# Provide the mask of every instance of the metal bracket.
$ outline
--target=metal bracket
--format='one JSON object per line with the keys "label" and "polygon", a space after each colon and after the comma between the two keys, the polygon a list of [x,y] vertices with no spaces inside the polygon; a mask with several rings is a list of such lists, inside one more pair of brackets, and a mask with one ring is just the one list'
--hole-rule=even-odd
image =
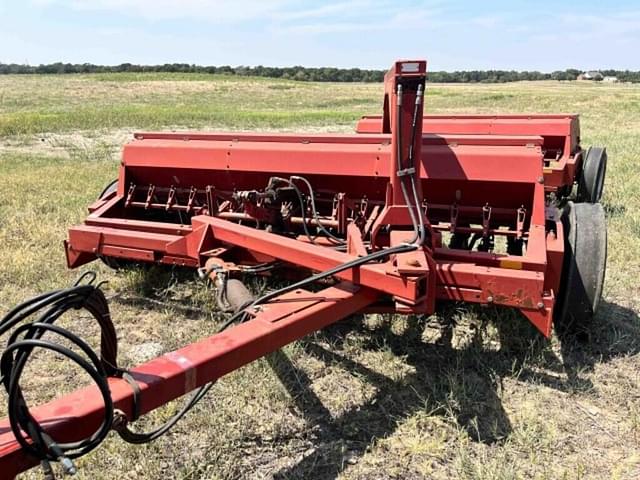
{"label": "metal bracket", "polygon": [[197,189],[196,188],[192,186],[190,190],[189,195],[186,211],[187,213],[191,213],[192,209],[193,209],[193,205],[197,191]]}
{"label": "metal bracket", "polygon": [[173,185],[170,188],[168,195],[166,206],[165,208],[167,211],[170,210],[173,205],[175,201],[175,197],[176,189]]}
{"label": "metal bracket", "polygon": [[450,221],[449,232],[454,233],[456,229],[459,211],[458,205],[455,203],[451,206],[450,211]]}
{"label": "metal bracket", "polygon": [[149,208],[152,202],[152,199],[155,192],[155,186],[150,184],[144,208],[147,209]]}
{"label": "metal bracket", "polygon": [[205,189],[208,215],[214,215],[218,213],[217,209],[217,205],[215,202],[215,190],[213,186],[207,185]]}
{"label": "metal bracket", "polygon": [[489,234],[490,224],[491,212],[491,208],[488,203],[482,208],[483,224],[483,237],[487,237]]}
{"label": "metal bracket", "polygon": [[129,207],[132,201],[133,201],[134,193],[135,195],[136,185],[132,183],[131,182],[128,192],[127,197],[125,203],[125,208]]}
{"label": "metal bracket", "polygon": [[516,237],[519,241],[523,236],[524,230],[524,223],[526,216],[526,210],[523,205],[517,210],[517,214],[516,229],[517,233]]}

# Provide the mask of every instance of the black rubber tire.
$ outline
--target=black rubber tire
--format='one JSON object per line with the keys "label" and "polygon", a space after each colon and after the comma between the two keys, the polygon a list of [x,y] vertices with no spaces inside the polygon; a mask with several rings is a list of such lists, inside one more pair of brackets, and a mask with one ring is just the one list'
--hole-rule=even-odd
{"label": "black rubber tire", "polygon": [[579,178],[578,189],[578,198],[580,202],[595,203],[600,201],[603,192],[607,161],[608,157],[605,147],[589,147],[584,157],[582,170]]}
{"label": "black rubber tire", "polygon": [[605,276],[607,248],[607,235],[605,213],[601,203],[577,203],[569,202],[564,210],[562,218],[565,240],[564,263],[559,294],[556,302],[554,320],[556,327],[561,334],[579,334],[588,333],[600,303]]}

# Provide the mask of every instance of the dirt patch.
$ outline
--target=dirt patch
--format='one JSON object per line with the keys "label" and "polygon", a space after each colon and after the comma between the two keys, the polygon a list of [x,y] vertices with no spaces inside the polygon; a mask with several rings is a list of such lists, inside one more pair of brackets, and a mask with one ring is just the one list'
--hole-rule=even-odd
{"label": "dirt patch", "polygon": [[[63,158],[72,158],[80,156],[89,156],[98,152],[102,152],[101,159],[105,158],[105,151],[115,159],[119,158],[122,146],[133,139],[133,134],[141,129],[116,129],[97,132],[93,130],[83,131],[76,131],[72,133],[46,133],[35,136],[34,135],[4,138],[0,144],[0,153]],[[314,126],[306,125],[300,128],[263,128],[261,132],[270,133],[352,133],[354,128],[350,126]],[[163,131],[194,131],[183,127],[176,126],[161,129]],[[220,131],[219,127],[211,125],[197,129],[201,131]],[[226,131],[244,131],[237,129],[226,129]]]}
{"label": "dirt patch", "polygon": [[132,131],[124,129],[103,132],[87,131],[78,131],[71,133],[46,133],[35,136],[24,136],[4,138],[0,145],[0,153],[65,158],[70,158],[89,155],[96,152],[108,150],[114,155],[118,155],[122,145],[134,137]]}

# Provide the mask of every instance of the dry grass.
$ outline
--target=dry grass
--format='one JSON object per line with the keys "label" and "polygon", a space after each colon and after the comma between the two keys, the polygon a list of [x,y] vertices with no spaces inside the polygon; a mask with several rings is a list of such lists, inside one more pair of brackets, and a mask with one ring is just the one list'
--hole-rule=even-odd
{"label": "dry grass", "polygon": [[[302,340],[221,380],[210,395],[171,434],[148,446],[131,447],[113,436],[99,449],[81,461],[78,478],[360,478],[577,479],[598,478],[635,479],[640,477],[640,328],[637,278],[640,274],[640,184],[636,161],[640,154],[640,88],[636,86],[547,83],[466,86],[434,85],[428,90],[427,109],[433,112],[577,111],[583,114],[583,143],[608,145],[610,161],[604,201],[609,218],[610,255],[604,304],[592,339],[580,344],[556,338],[546,342],[514,312],[449,306],[431,319],[354,318]],[[81,221],[85,207],[115,174],[121,142],[136,128],[300,129],[310,131],[349,131],[360,114],[377,113],[380,102],[380,85],[298,83],[274,80],[215,77],[97,75],[93,76],[0,77],[0,313],[37,292],[67,285],[77,274],[66,270],[61,242],[69,225]],[[212,308],[212,292],[191,273],[157,269],[116,273],[96,264],[102,277],[109,280],[108,292],[119,336],[122,365],[130,366],[209,334],[220,317]],[[42,401],[80,383],[64,362],[52,356],[40,356],[31,370],[48,372],[43,376],[28,375],[31,397]],[[178,406],[171,405],[141,421],[146,425],[167,418]],[[83,326],[83,319],[70,319],[70,327]],[[32,471],[23,477],[36,479],[40,472]],[[95,341],[98,332],[82,331]]]}

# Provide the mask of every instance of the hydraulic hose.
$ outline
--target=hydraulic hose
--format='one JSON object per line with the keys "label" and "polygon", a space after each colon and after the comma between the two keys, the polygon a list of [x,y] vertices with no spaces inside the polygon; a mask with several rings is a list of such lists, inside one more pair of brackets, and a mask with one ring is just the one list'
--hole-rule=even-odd
{"label": "hydraulic hose", "polygon": [[418,215],[419,223],[420,237],[418,242],[421,246],[425,243],[427,233],[422,213],[420,210],[421,201],[417,192],[417,183],[420,179],[416,179],[415,172],[415,167],[414,148],[417,129],[417,125],[419,113],[419,109],[423,99],[423,87],[420,83],[418,87],[414,105],[414,109],[412,121],[411,143],[409,149],[408,161],[409,167],[413,169],[413,173],[411,175],[411,184],[416,210]]}
{"label": "hydraulic hose", "polygon": [[[413,140],[410,149],[411,154],[409,158],[410,164],[404,170],[402,160],[403,156],[402,135],[402,114],[403,92],[402,84],[399,84],[397,88],[396,114],[397,148],[396,154],[397,168],[397,174],[400,178],[400,184],[402,192],[410,217],[414,231],[414,237],[409,243],[414,244],[418,246],[423,244],[426,237],[425,227],[420,210],[415,177],[415,168],[412,163],[413,145],[415,141],[416,119],[421,95],[416,95],[416,104],[414,108],[413,129],[411,136]],[[404,177],[409,177],[412,187],[414,201],[413,203],[404,181]],[[414,202],[416,202],[416,212],[414,212]],[[419,93],[423,92],[419,85]]]}
{"label": "hydraulic hose", "polygon": [[[382,259],[392,254],[401,253],[416,250],[419,246],[414,243],[404,243],[399,245],[385,249],[377,251],[365,256],[356,258],[352,260],[336,266],[328,270],[318,273],[292,284],[266,294],[260,297],[250,304],[247,308],[253,307],[268,301],[276,297],[318,281],[332,276],[343,271],[377,260]],[[231,317],[220,327],[224,329],[237,322],[244,321],[247,317],[246,308]]]}
{"label": "hydraulic hose", "polygon": [[[368,255],[360,257],[322,272],[313,275],[303,280],[266,294],[257,299],[246,308],[255,306],[268,301],[278,296],[305,286],[344,271],[391,255],[415,250],[423,244],[426,237],[426,230],[419,207],[415,175],[415,170],[411,171],[413,167],[413,148],[417,127],[417,117],[423,94],[422,85],[419,85],[415,103],[412,124],[412,143],[409,160],[410,162],[408,175],[411,181],[414,200],[419,219],[417,219],[409,193],[401,178],[401,187],[414,229],[414,237],[411,241],[392,247],[374,252]],[[401,136],[403,88],[400,83],[397,88],[397,118],[396,125],[398,142],[397,143],[397,157],[398,173],[402,172],[402,147]],[[245,308],[232,316],[222,325],[223,329],[237,322],[245,320],[248,315]],[[302,177],[292,175],[292,179],[302,179],[307,185],[312,195],[313,191],[310,184]],[[286,181],[290,184],[294,183],[285,179],[277,179]]]}
{"label": "hydraulic hose", "polygon": [[[97,447],[107,435],[112,425],[113,405],[107,379],[118,371],[116,363],[117,341],[106,299],[95,281],[95,273],[87,272],[70,288],[49,292],[22,303],[10,311],[0,322],[0,336],[35,314],[40,314],[36,321],[20,325],[10,335],[6,348],[0,358],[0,377],[8,395],[8,416],[13,433],[23,449],[40,460],[45,470],[50,473],[49,461],[60,461],[67,473],[76,473],[72,460],[87,453]],[[86,372],[99,389],[105,405],[102,423],[95,432],[80,441],[65,443],[57,443],[46,433],[38,421],[31,415],[20,386],[21,375],[32,353],[39,348],[55,352],[71,360]],[[58,319],[71,309],[86,309],[101,327],[101,359],[85,341],[75,334],[54,324]],[[84,356],[67,347],[48,339],[43,339],[45,332],[64,338],[80,350]],[[81,283],[89,277],[88,283]],[[30,438],[30,443],[23,432]]]}
{"label": "hydraulic hose", "polygon": [[[138,387],[133,378],[116,365],[117,339],[106,299],[99,284],[95,284],[95,272],[85,272],[71,288],[48,292],[21,303],[0,320],[0,337],[12,330],[7,342],[7,346],[0,357],[0,380],[8,394],[8,417],[14,436],[24,450],[39,459],[47,478],[54,478],[50,462],[59,461],[68,474],[77,472],[73,460],[90,452],[102,442],[113,427],[126,442],[135,444],[148,443],[166,433],[207,394],[214,382],[204,385],[184,405],[180,411],[159,427],[149,432],[139,433],[128,430],[127,421],[116,415],[108,382],[110,376],[122,377],[129,382],[134,390],[134,403],[137,399]],[[104,404],[104,411],[102,423],[91,435],[79,441],[64,443],[56,442],[30,413],[20,385],[25,366],[36,349],[53,351],[72,361],[89,375],[101,394]],[[100,356],[79,336],[55,324],[67,311],[83,309],[89,312],[101,328],[101,343]],[[64,338],[80,351],[83,355],[48,338],[42,338],[47,333]],[[28,321],[33,315],[37,315],[36,320]],[[222,326],[218,333],[228,327]]]}
{"label": "hydraulic hose", "polygon": [[311,184],[305,177],[299,176],[292,176],[290,180],[299,180],[305,183],[309,191],[313,217],[319,230],[321,230],[326,236],[340,244],[346,244],[345,240],[334,235],[325,228],[320,221],[315,202],[315,198],[314,191]]}
{"label": "hydraulic hose", "polygon": [[313,237],[309,231],[306,219],[305,210],[306,209],[301,191],[291,180],[279,177],[271,177],[270,183],[274,181],[288,184],[295,192],[299,202],[301,211],[302,224],[304,232],[307,237],[312,244],[315,244],[315,237]]}

